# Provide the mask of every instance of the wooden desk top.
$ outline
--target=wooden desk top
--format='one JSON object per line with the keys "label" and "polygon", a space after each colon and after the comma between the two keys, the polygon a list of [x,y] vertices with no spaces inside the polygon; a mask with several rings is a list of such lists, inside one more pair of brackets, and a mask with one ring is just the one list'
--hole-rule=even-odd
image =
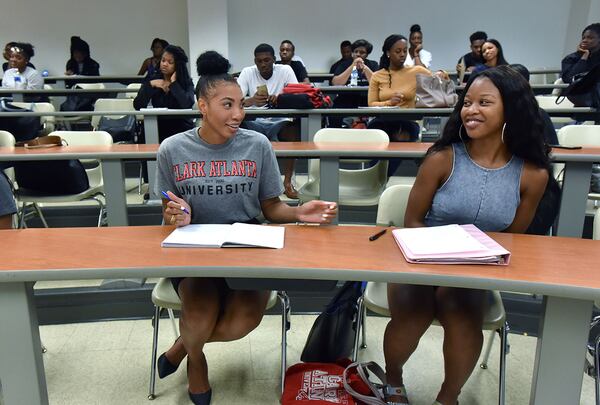
{"label": "wooden desk top", "polygon": [[[424,156],[431,143],[404,143],[392,142],[385,146],[367,143],[325,143],[303,142],[271,142],[277,156],[284,157],[339,157],[343,158],[356,157],[388,158],[392,157],[419,158]],[[155,159],[158,148],[158,144],[115,144],[107,146],[70,146],[34,149],[0,147],[0,161],[50,160],[65,159],[108,159],[112,160],[127,159]],[[553,149],[552,160],[563,162],[567,161],[596,162],[600,161],[600,147],[585,147],[578,150]]]}
{"label": "wooden desk top", "polygon": [[566,238],[494,233],[490,235],[513,254],[509,266],[461,265],[437,265],[407,264],[389,231],[375,242],[369,242],[367,238],[381,228],[366,226],[286,226],[286,247],[280,250],[262,249],[247,249],[161,248],[160,243],[174,228],[165,226],[88,228],[64,228],[9,230],[1,230],[2,250],[0,254],[0,282],[135,277],[186,276],[196,275],[234,277],[387,281],[517,291],[593,300],[600,298],[600,241]]}

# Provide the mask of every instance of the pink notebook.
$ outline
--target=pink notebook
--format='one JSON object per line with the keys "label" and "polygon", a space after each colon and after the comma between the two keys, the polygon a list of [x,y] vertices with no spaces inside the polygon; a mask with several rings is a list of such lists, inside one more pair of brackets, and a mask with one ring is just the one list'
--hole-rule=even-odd
{"label": "pink notebook", "polygon": [[448,225],[436,227],[410,228],[396,229],[391,232],[405,258],[410,263],[451,264],[484,264],[505,265],[509,264],[510,253],[474,225]]}

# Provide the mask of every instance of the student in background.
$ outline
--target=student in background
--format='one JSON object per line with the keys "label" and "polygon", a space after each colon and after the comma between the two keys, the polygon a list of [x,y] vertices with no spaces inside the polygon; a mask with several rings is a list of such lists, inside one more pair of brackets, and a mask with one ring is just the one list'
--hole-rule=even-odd
{"label": "student in background", "polygon": [[337,69],[338,66],[345,61],[350,60],[352,60],[352,44],[349,40],[345,40],[340,43],[340,50],[341,58],[337,61],[331,65],[329,72],[330,74],[334,74],[334,73]]}
{"label": "student in background", "polygon": [[[414,108],[416,92],[416,74],[432,75],[429,70],[421,66],[404,66],[408,53],[408,42],[404,36],[394,34],[387,37],[382,47],[383,52],[378,65],[382,68],[375,72],[371,78],[368,95],[368,105],[373,107],[390,106],[405,108]],[[419,133],[419,125],[412,121],[395,119],[376,118],[369,123],[369,128],[379,128],[387,131],[391,141],[416,141]]]}
{"label": "student in background", "polygon": [[34,47],[28,43],[15,43],[10,49],[9,69],[5,71],[2,81],[2,87],[14,89],[43,89],[43,79],[39,72],[28,65],[30,60],[34,55]]}
{"label": "student in background", "polygon": [[458,75],[464,78],[465,82],[469,76],[464,76],[465,73],[470,72],[474,69],[476,65],[485,63],[484,62],[481,48],[483,44],[487,39],[487,34],[482,31],[477,31],[470,35],[469,39],[470,43],[471,52],[468,53],[462,56],[457,63],[456,70]]}
{"label": "student in background", "polygon": [[162,55],[165,49],[169,44],[166,40],[158,38],[154,38],[151,44],[151,49],[153,56],[148,58],[144,60],[139,70],[138,75],[146,75],[150,76],[155,74],[160,71],[160,63]]}
{"label": "student in background", "polygon": [[490,68],[508,64],[503,55],[503,50],[501,45],[498,40],[492,39],[487,39],[482,45],[482,56],[485,63],[477,65],[472,71],[472,74],[475,74]]}
{"label": "student in background", "polygon": [[88,43],[77,36],[72,36],[71,39],[70,53],[71,57],[66,64],[66,75],[76,75],[95,76],[99,76],[99,64],[90,57],[90,48]]}
{"label": "student in background", "polygon": [[[244,106],[244,93],[234,78],[227,73],[230,67],[229,62],[217,52],[208,51],[198,57],[198,105],[203,117],[203,125],[170,138],[161,145],[158,152],[156,193],[168,189],[171,201],[163,199],[163,216],[165,224],[184,226],[189,224],[232,223],[236,222],[257,223],[257,217],[262,213],[267,220],[277,223],[302,222],[329,224],[337,213],[337,204],[323,201],[312,201],[297,207],[290,207],[278,198],[283,190],[275,155],[267,138],[256,132],[240,128],[245,115]],[[209,405],[212,393],[208,377],[208,365],[202,349],[206,343],[217,341],[225,342],[240,339],[254,329],[261,321],[269,295],[269,291],[247,291],[231,290],[223,278],[198,278],[187,277],[170,279],[182,301],[180,324],[181,335],[170,349],[159,357],[157,367],[161,378],[173,373],[187,355],[189,395],[194,404]],[[202,191],[214,185],[214,179],[200,175],[186,176],[181,175],[190,163],[203,163],[208,169],[213,161],[224,162],[229,167],[241,162],[251,162],[254,170],[233,176],[221,176],[217,178],[224,190],[232,191],[219,194]],[[184,212],[181,207],[185,207],[189,213]]]}
{"label": "student in background", "polygon": [[[342,86],[351,84],[351,75],[354,69],[357,73],[357,86],[368,86],[374,71],[378,71],[379,67],[377,61],[367,59],[373,48],[370,42],[363,39],[359,39],[352,43],[352,59],[348,59],[341,62],[333,73],[332,85]],[[363,93],[355,93],[345,92],[336,95],[333,104],[333,108],[354,108],[367,105],[367,95]],[[343,117],[328,117],[328,127],[343,127]]]}
{"label": "student in background", "polygon": [[279,50],[280,60],[275,62],[277,64],[281,64],[290,66],[294,72],[296,78],[299,83],[310,83],[306,69],[302,62],[293,59],[295,55],[295,47],[293,43],[289,40],[285,40],[281,42]]}
{"label": "student in background", "polygon": [[428,51],[423,48],[423,36],[420,25],[415,24],[410,27],[409,43],[410,45],[408,52],[405,63],[406,66],[411,66],[416,65],[425,67],[430,68],[432,60],[432,54]]}
{"label": "student in background", "polygon": [[[243,68],[237,80],[245,99],[243,104],[247,107],[266,107],[276,105],[277,96],[282,92],[285,85],[298,82],[291,67],[284,64],[275,64],[275,53],[273,47],[268,44],[259,44],[254,51],[254,65]],[[300,141],[300,129],[298,121],[286,118],[257,118],[257,119],[244,121],[243,127],[264,134],[269,140]],[[292,178],[294,171],[295,159],[284,159],[284,193],[289,198],[296,199],[298,194],[292,182]]]}
{"label": "student in background", "polygon": [[[10,68],[9,63],[11,51],[11,48],[15,46],[18,42],[8,42],[5,46],[3,52],[3,57],[7,61],[3,63],[2,68],[4,72]],[[26,64],[33,69],[35,69],[35,67],[30,61]]]}
{"label": "student in background", "polygon": [[[135,110],[146,108],[151,101],[153,108],[186,109],[192,108],[194,101],[194,87],[187,66],[188,59],[184,49],[174,45],[168,45],[162,54],[159,71],[146,77],[133,102]],[[168,117],[158,117],[158,123],[159,141],[161,142],[171,135],[185,131],[194,127],[192,119],[185,117]]]}
{"label": "student in background", "polygon": [[[429,150],[418,173],[408,201],[405,218],[405,227],[437,226],[451,224],[474,224],[484,231],[524,233],[532,221],[549,179],[549,149],[544,144],[542,123],[535,98],[528,83],[516,71],[506,66],[486,70],[469,80],[446,124],[442,137]],[[402,368],[416,348],[421,337],[435,317],[444,329],[443,350],[445,377],[434,404],[456,405],[461,389],[472,371],[480,354],[483,338],[481,329],[488,296],[486,291],[461,288],[388,284],[388,295],[391,317],[384,336],[387,381],[394,387],[388,391],[386,400],[398,403],[407,403],[408,397],[404,384]]]}
{"label": "student in background", "polygon": [[3,170],[0,167],[0,229],[12,229],[12,217],[17,211],[10,183]]}
{"label": "student in background", "polygon": [[[566,83],[571,83],[575,75],[584,73],[589,71],[594,67],[600,65],[600,23],[594,23],[584,28],[581,36],[581,40],[577,47],[577,51],[568,55],[561,61],[561,78]],[[591,106],[593,102],[591,92],[578,96],[574,99],[576,106]],[[600,82],[595,85],[600,87]],[[600,94],[600,89],[597,89],[598,94]]]}

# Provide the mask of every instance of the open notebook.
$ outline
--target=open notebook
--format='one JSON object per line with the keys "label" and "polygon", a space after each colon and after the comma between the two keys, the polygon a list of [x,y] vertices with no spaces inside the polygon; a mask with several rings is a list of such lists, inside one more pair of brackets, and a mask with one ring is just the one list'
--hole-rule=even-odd
{"label": "open notebook", "polygon": [[169,236],[162,241],[161,247],[207,247],[211,248],[220,247],[253,247],[274,248],[279,249],[284,247],[285,227],[256,225],[240,223],[235,223],[231,225],[213,224],[189,225],[175,229]]}
{"label": "open notebook", "polygon": [[507,265],[510,258],[510,253],[474,225],[445,225],[447,226],[396,229],[392,231],[393,235],[405,258],[409,263],[458,264],[486,264]]}

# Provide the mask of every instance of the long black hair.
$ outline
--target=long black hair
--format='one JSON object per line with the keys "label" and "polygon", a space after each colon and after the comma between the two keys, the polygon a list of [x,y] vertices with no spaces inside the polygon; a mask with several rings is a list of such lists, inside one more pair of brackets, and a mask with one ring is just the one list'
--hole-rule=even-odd
{"label": "long black hair", "polygon": [[[188,58],[185,52],[181,47],[174,45],[168,45],[164,50],[163,55],[167,52],[173,55],[174,60],[175,64],[175,70],[178,82],[179,80],[183,87],[186,87],[188,83],[192,82],[189,71],[187,66]],[[162,77],[162,73],[159,71],[156,73]]]}
{"label": "long black hair", "polygon": [[196,93],[198,98],[207,96],[212,89],[220,82],[225,82],[237,84],[237,80],[232,75],[228,73],[231,66],[228,60],[216,51],[206,51],[199,56],[196,62],[197,72],[199,76],[199,80],[196,87]]}
{"label": "long black hair", "polygon": [[[483,45],[488,42],[493,44],[497,49],[498,50],[497,55],[497,65],[495,66],[507,65],[509,64],[504,57],[502,47],[498,40],[494,39],[488,39],[482,44],[482,48],[483,50]],[[483,57],[483,52],[482,54],[482,59]]]}
{"label": "long black hair", "polygon": [[381,69],[387,70],[389,77],[389,83],[388,81],[389,88],[391,88],[392,78],[389,66],[390,66],[390,59],[387,54],[396,42],[403,40],[408,42],[406,38],[402,35],[396,34],[392,34],[386,38],[383,44],[382,49],[382,54],[380,58],[379,65]]}
{"label": "long black hair", "polygon": [[543,125],[538,104],[528,82],[518,73],[508,66],[500,66],[485,70],[476,75],[472,75],[459,98],[444,128],[442,137],[428,150],[427,154],[443,150],[451,144],[462,142],[468,143],[470,139],[462,126],[461,111],[463,107],[465,96],[475,80],[489,79],[500,92],[504,109],[504,119],[506,126],[504,132],[503,141],[511,153],[539,167],[550,170],[549,156],[550,148],[545,144],[543,134]]}

